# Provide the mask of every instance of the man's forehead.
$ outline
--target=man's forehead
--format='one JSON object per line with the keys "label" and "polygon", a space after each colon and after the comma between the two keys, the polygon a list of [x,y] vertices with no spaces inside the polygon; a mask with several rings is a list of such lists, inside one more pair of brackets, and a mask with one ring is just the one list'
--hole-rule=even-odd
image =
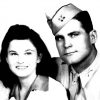
{"label": "man's forehead", "polygon": [[60,31],[55,34],[56,35],[64,33],[66,33],[66,34],[71,32],[78,31],[84,28],[81,27],[81,23],[77,20],[73,19],[69,21]]}

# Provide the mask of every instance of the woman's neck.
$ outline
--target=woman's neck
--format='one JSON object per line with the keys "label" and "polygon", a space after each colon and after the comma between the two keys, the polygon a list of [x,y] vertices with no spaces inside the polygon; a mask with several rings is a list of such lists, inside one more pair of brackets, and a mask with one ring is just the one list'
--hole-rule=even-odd
{"label": "woman's neck", "polygon": [[24,100],[26,97],[27,99],[27,95],[30,90],[31,87],[33,82],[34,82],[36,78],[36,74],[32,73],[34,74],[32,74],[29,76],[22,78],[23,77],[19,78],[19,80],[21,85],[20,96],[20,100]]}
{"label": "woman's neck", "polygon": [[33,73],[32,74],[28,76],[23,78],[21,76],[19,79],[21,86],[22,90],[24,88],[29,89],[32,84],[34,81],[36,77],[36,75],[37,74]]}

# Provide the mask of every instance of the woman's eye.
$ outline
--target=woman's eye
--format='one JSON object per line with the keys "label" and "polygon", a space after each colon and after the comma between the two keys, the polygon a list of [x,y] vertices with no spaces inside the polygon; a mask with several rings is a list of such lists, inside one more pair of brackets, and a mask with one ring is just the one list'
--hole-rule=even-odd
{"label": "woman's eye", "polygon": [[13,56],[14,55],[19,55],[16,53],[8,53]]}
{"label": "woman's eye", "polygon": [[33,53],[31,52],[26,52],[25,55],[31,55]]}

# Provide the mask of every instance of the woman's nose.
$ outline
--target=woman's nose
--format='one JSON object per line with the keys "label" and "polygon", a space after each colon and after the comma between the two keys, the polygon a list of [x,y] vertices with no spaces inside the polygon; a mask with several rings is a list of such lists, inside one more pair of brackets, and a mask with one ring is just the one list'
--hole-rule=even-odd
{"label": "woman's nose", "polygon": [[24,57],[19,56],[17,62],[19,64],[23,64],[24,62]]}

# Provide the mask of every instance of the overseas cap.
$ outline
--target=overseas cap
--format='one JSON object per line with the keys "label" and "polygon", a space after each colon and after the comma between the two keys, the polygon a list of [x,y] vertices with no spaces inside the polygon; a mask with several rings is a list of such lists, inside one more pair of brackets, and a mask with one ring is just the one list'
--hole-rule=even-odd
{"label": "overseas cap", "polygon": [[63,7],[59,8],[52,18],[53,19],[48,19],[47,17],[48,20],[47,21],[54,35],[62,29],[62,26],[63,28],[66,23],[67,23],[75,16],[80,12],[83,11],[72,4],[70,2],[70,4],[62,6]]}

